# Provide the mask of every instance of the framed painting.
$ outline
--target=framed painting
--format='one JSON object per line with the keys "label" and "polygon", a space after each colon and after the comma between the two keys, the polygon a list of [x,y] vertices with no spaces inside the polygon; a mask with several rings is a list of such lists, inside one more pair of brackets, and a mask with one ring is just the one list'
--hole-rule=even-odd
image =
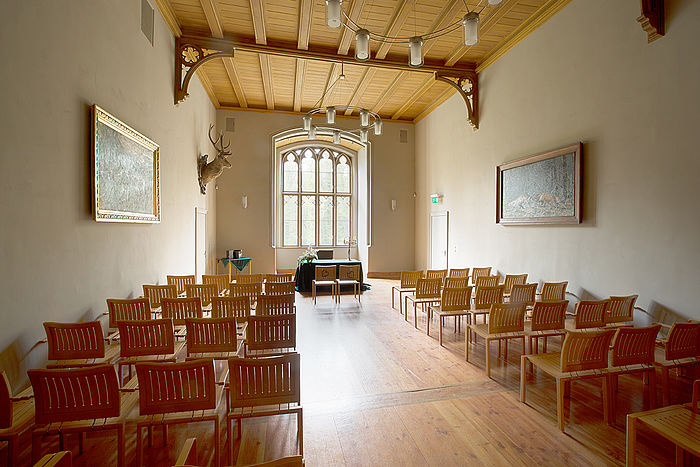
{"label": "framed painting", "polygon": [[581,142],[569,146],[530,156],[497,166],[496,171],[496,223],[507,225],[552,224],[579,224],[581,220],[581,170],[582,166],[581,153]]}
{"label": "framed painting", "polygon": [[92,111],[92,167],[93,211],[94,219],[99,222],[118,222],[157,223],[161,221],[160,204],[159,161],[159,146],[148,138],[128,126],[98,106],[93,104]]}

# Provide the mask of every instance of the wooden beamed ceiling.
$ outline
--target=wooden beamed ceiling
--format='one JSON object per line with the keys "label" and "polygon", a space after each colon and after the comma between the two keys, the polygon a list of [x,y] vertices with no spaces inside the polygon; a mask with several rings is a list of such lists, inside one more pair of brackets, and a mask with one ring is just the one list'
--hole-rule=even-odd
{"label": "wooden beamed ceiling", "polygon": [[[457,91],[451,86],[435,79],[427,69],[392,68],[391,63],[407,63],[407,44],[371,43],[371,65],[354,63],[354,34],[344,27],[334,29],[327,26],[325,0],[154,0],[175,37],[193,36],[226,44],[244,44],[236,48],[235,56],[213,59],[197,69],[197,75],[215,107],[219,109],[254,110],[302,113],[318,105],[345,105],[365,107],[378,113],[386,120],[418,121]],[[483,70],[572,0],[503,0],[499,6],[485,8],[480,19],[481,38],[477,46],[467,47],[463,45],[461,28],[447,35],[425,42],[423,49],[426,64],[437,70]],[[459,20],[466,12],[465,4],[472,10],[487,0],[343,0],[343,10],[354,22],[372,31],[386,35],[406,37],[439,30]],[[322,98],[324,91],[341,74],[341,67],[345,76]],[[318,60],[322,50],[331,60]],[[345,57],[343,66],[334,56]],[[344,115],[353,115],[352,110],[347,110]]]}

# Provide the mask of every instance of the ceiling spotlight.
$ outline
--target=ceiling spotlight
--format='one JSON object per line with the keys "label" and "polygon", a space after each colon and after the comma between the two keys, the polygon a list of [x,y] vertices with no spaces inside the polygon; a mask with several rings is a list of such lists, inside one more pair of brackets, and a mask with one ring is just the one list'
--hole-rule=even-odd
{"label": "ceiling spotlight", "polygon": [[360,126],[365,127],[369,126],[369,119],[370,115],[368,110],[364,109],[362,109],[359,114],[360,116]]}
{"label": "ceiling spotlight", "polygon": [[303,121],[303,129],[306,131],[310,131],[311,128],[312,118],[310,115],[304,115],[302,119]]}
{"label": "ceiling spotlight", "polygon": [[360,29],[356,30],[355,37],[356,41],[355,56],[356,59],[362,61],[366,60],[370,58],[370,53],[369,42],[370,32],[366,29]]}
{"label": "ceiling spotlight", "polygon": [[368,129],[366,128],[361,128],[360,131],[360,138],[362,143],[367,143],[368,141]]}
{"label": "ceiling spotlight", "polygon": [[409,65],[413,67],[418,67],[423,64],[422,49],[423,41],[420,36],[414,36],[409,39]]}
{"label": "ceiling spotlight", "polygon": [[316,135],[317,129],[315,125],[312,125],[309,130],[308,133],[308,139],[312,140],[316,139]]}
{"label": "ceiling spotlight", "polygon": [[472,46],[478,43],[479,39],[479,14],[473,11],[466,14],[463,19],[462,22],[464,33],[464,44],[467,46]]}
{"label": "ceiling spotlight", "polygon": [[340,144],[341,140],[341,136],[340,131],[336,130],[334,130],[333,133],[333,140],[334,144]]}
{"label": "ceiling spotlight", "polygon": [[335,122],[336,113],[336,109],[334,106],[330,106],[326,108],[326,113],[327,123],[330,124],[334,124]]}
{"label": "ceiling spotlight", "polygon": [[380,119],[376,119],[374,122],[374,134],[377,135],[381,135],[382,133],[382,120]]}
{"label": "ceiling spotlight", "polygon": [[332,28],[336,28],[340,27],[341,23],[342,9],[342,0],[326,0],[327,10],[327,22],[328,26]]}

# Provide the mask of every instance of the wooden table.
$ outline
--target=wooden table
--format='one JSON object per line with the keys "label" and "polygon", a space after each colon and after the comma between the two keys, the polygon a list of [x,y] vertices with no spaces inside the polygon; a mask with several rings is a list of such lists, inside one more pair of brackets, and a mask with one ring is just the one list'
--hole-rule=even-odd
{"label": "wooden table", "polygon": [[[228,266],[228,276],[229,284],[232,280],[232,269],[231,267],[233,263],[236,268],[236,277],[238,274],[238,272],[242,272],[245,268],[247,266],[250,274],[252,274],[252,258],[242,257],[244,258],[221,258],[219,261]],[[239,269],[238,263],[244,263],[242,268]],[[217,260],[217,275],[218,273],[218,266],[219,262]]]}

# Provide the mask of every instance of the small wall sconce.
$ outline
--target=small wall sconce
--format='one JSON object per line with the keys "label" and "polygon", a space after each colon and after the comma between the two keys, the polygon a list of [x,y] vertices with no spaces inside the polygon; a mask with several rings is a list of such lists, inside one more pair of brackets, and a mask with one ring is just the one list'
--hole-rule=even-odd
{"label": "small wall sconce", "polygon": [[248,203],[248,199],[247,195],[243,195],[242,198],[241,202],[242,206],[243,209],[247,209]]}
{"label": "small wall sconce", "polygon": [[391,210],[394,211],[396,210],[397,205],[397,201],[394,199],[392,199],[391,202]]}

